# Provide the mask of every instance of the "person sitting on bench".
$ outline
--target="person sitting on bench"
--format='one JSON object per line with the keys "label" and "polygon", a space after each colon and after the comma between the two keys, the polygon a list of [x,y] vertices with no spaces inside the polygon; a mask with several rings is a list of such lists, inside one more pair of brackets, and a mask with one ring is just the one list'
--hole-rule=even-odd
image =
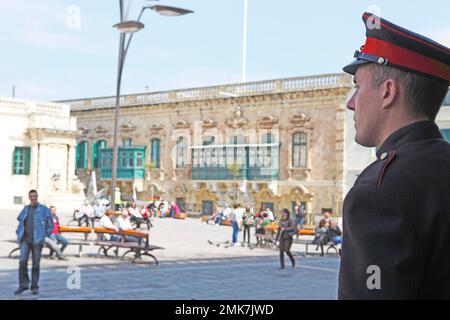
{"label": "person sitting on bench", "polygon": [[52,205],[49,209],[53,219],[53,225],[54,227],[52,233],[49,237],[54,243],[55,241],[55,247],[57,243],[61,244],[61,247],[57,250],[53,250],[54,246],[53,245],[46,242],[50,247],[51,248],[50,255],[48,256],[52,257],[54,252],[56,252],[57,256],[60,260],[64,259],[63,253],[64,249],[68,246],[69,242],[68,241],[65,237],[61,235],[60,230],[59,218],[56,214],[56,207]]}
{"label": "person sitting on bench", "polygon": [[[122,215],[121,216],[117,218],[117,224],[118,228],[120,231],[133,230],[130,220],[128,211],[127,209],[123,209],[122,211]],[[136,237],[127,235],[126,237],[125,235],[125,241],[128,242],[139,242],[139,239]]]}
{"label": "person sitting on bench", "polygon": [[129,219],[132,221],[136,223],[136,228],[139,229],[140,229],[140,225],[142,224],[144,220],[142,215],[140,211],[137,207],[135,202],[133,201],[131,204],[130,208],[128,210],[129,213],[131,218]]}
{"label": "person sitting on bench", "polygon": [[331,219],[330,224],[328,231],[328,239],[335,244],[341,244],[342,242],[342,232],[336,222],[337,221],[332,220]]}
{"label": "person sitting on bench", "polygon": [[[114,211],[112,210],[107,210],[100,220],[100,227],[116,231],[119,229],[115,227],[115,226],[111,220],[112,215],[113,217]],[[103,234],[102,237],[106,239],[108,241],[120,241],[120,239],[118,236],[107,234]]]}
{"label": "person sitting on bench", "polygon": [[324,219],[322,219],[319,223],[318,227],[316,227],[315,232],[315,238],[312,243],[317,245],[316,251],[317,250],[319,246],[321,250],[321,256],[324,256],[324,248],[323,248],[328,242],[328,222]]}

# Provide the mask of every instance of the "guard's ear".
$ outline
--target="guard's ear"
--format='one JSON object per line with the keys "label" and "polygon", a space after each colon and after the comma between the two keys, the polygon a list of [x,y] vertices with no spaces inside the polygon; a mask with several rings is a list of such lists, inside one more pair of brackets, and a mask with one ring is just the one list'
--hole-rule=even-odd
{"label": "guard's ear", "polygon": [[398,81],[397,81],[393,79],[387,79],[387,80],[383,82],[380,86],[380,91],[382,103],[382,108],[385,109],[389,108],[395,103],[399,96],[400,85],[399,85]]}

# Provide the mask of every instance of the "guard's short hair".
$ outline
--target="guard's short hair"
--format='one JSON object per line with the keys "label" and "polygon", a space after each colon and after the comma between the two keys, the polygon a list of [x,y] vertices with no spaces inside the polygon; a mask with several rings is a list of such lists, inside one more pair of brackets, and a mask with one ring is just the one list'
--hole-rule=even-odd
{"label": "guard's short hair", "polygon": [[30,194],[34,193],[38,194],[37,190],[33,189],[31,189],[28,194],[30,195]]}
{"label": "guard's short hair", "polygon": [[400,69],[387,66],[382,66],[372,63],[370,63],[373,73],[373,83],[374,87],[377,87],[387,80],[392,79],[398,81],[404,90],[406,104],[409,111],[412,116],[426,116],[429,120],[434,121],[442,105],[446,95],[449,89],[448,84],[442,81],[416,73],[404,71]]}

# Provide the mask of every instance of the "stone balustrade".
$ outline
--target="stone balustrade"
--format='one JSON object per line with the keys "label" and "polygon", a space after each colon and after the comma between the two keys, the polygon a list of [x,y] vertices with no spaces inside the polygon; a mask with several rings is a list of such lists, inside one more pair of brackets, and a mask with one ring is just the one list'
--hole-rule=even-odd
{"label": "stone balustrade", "polygon": [[[121,96],[120,102],[120,106],[148,105],[196,100],[219,99],[257,95],[262,94],[279,93],[345,87],[351,87],[351,76],[344,74],[327,74],[323,75],[300,77],[261,81],[227,85],[206,87],[159,92],[128,95]],[[98,98],[70,100],[60,101],[60,102],[71,105],[71,111],[79,111],[93,109],[110,108],[115,106],[115,96]]]}

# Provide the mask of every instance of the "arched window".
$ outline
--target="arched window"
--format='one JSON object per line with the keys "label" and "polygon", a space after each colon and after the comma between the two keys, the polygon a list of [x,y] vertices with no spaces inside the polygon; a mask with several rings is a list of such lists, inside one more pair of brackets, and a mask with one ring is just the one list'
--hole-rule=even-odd
{"label": "arched window", "polygon": [[292,148],[292,166],[295,168],[306,168],[307,164],[307,134],[305,133],[296,133],[293,135]]}
{"label": "arched window", "polygon": [[93,168],[99,168],[100,166],[100,151],[105,148],[106,148],[107,144],[108,143],[104,140],[97,140],[99,141],[95,141],[92,146],[92,160]]}
{"label": "arched window", "polygon": [[76,168],[79,169],[86,169],[88,166],[88,142],[86,141],[82,141],[77,144],[76,151]]}
{"label": "arched window", "polygon": [[159,138],[155,138],[151,140],[151,161],[153,164],[155,169],[156,168],[160,168],[160,147],[161,141]]}

